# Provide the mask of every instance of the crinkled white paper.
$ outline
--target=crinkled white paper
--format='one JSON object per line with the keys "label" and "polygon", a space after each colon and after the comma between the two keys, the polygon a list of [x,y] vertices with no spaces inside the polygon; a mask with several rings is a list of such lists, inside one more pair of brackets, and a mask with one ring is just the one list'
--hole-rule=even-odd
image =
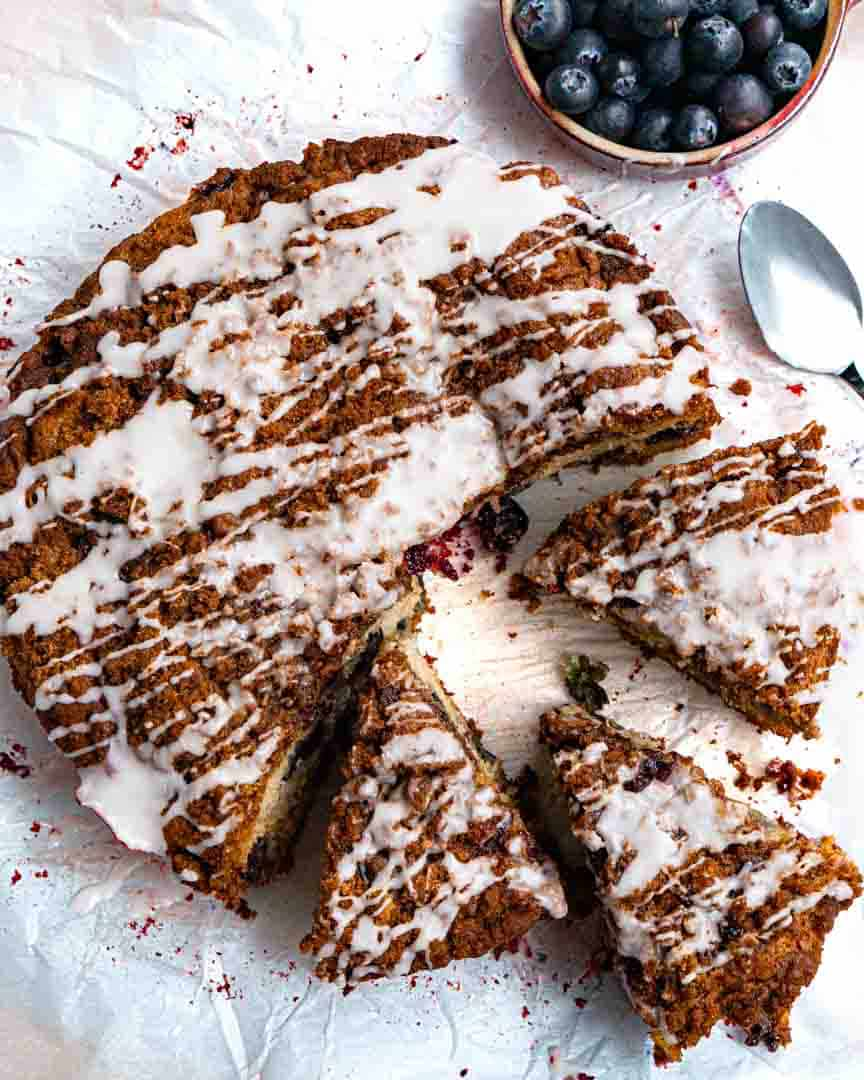
{"label": "crinkled white paper", "polygon": [[[222,165],[249,166],[266,159],[296,157],[308,141],[388,131],[450,134],[506,160],[534,157],[550,163],[650,254],[715,353],[712,367],[724,423],[716,442],[730,443],[797,429],[813,414],[829,422],[838,455],[864,454],[864,405],[833,379],[795,375],[769,359],[743,303],[734,246],[740,213],[754,198],[783,197],[829,230],[864,282],[864,244],[854,111],[864,96],[864,15],[852,16],[834,69],[810,109],[777,146],[722,179],[652,183],[607,175],[580,162],[528,109],[502,55],[496,0],[368,1],[352,0],[15,0],[4,5],[0,71],[0,332],[9,360],[31,341],[28,329],[94,267],[110,245],[184,198],[187,187]],[[612,978],[590,973],[597,929],[592,921],[545,925],[510,956],[456,965],[438,975],[363,987],[347,997],[313,979],[297,948],[314,906],[323,817],[320,805],[304,835],[294,873],[250,897],[260,917],[246,924],[182,887],[157,861],[125,850],[73,799],[74,775],[12,693],[2,674],[0,750],[30,773],[0,775],[0,1077],[99,1080],[272,1079],[468,1080],[635,1080],[652,1074],[645,1031]],[[759,801],[815,831],[830,830],[864,864],[860,779],[864,771],[864,665],[850,663],[821,719],[826,738],[812,745],[765,737],[658,661],[645,664],[609,630],[579,617],[561,600],[532,615],[506,596],[508,576],[574,504],[633,477],[612,469],[543,483],[523,496],[533,526],[502,574],[485,555],[459,584],[433,582],[434,613],[423,620],[424,649],[437,658],[439,673],[513,772],[534,758],[536,717],[564,698],[560,666],[564,654],[586,651],[609,662],[614,714],[695,755],[711,774],[730,780],[726,749],[738,750],[754,772],[776,755],[829,772],[825,788],[797,814],[767,786]],[[771,1056],[721,1027],[670,1073],[694,1080],[783,1077],[857,1080],[864,1069],[860,966],[864,950],[864,905],[839,918],[818,977],[793,1011],[794,1047]],[[742,375],[754,383],[750,398],[730,396],[727,386]],[[827,329],[826,348],[844,350]]]}

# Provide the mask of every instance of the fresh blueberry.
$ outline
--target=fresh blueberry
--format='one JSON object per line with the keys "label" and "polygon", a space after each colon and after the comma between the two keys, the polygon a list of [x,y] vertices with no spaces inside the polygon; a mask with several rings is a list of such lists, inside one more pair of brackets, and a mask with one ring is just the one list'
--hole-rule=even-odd
{"label": "fresh blueberry", "polygon": [[691,14],[698,19],[725,12],[730,0],[691,0]]}
{"label": "fresh blueberry", "polygon": [[576,64],[580,66],[591,67],[596,66],[608,53],[608,46],[604,37],[598,32],[592,29],[576,29],[567,39],[564,43],[554,54],[555,66]]}
{"label": "fresh blueberry", "polygon": [[586,68],[576,65],[563,65],[554,69],[547,78],[545,85],[545,91],[547,99],[553,107],[570,115],[579,115],[588,111],[595,105],[600,95],[598,83],[593,73]]}
{"label": "fresh blueberry", "polygon": [[637,38],[633,22],[633,8],[634,0],[605,0],[600,5],[595,21],[598,29],[610,40],[622,44],[630,44]]}
{"label": "fresh blueberry", "polygon": [[641,63],[642,69],[641,80],[644,85],[650,88],[658,88],[672,85],[682,77],[684,72],[684,49],[681,37],[669,37],[645,43],[641,55]]}
{"label": "fresh blueberry", "polygon": [[633,13],[633,23],[637,32],[644,37],[659,38],[678,34],[686,21],[690,10],[690,0],[634,0]]}
{"label": "fresh blueberry", "polygon": [[601,99],[593,109],[584,116],[582,123],[591,131],[612,141],[620,143],[625,142],[632,132],[636,117],[636,107],[629,101],[615,97],[607,97]]}
{"label": "fresh blueberry", "polygon": [[727,134],[735,136],[748,132],[768,119],[774,111],[774,104],[772,96],[761,80],[752,75],[739,73],[728,76],[719,83],[714,96],[715,109],[723,129]]}
{"label": "fresh blueberry", "polygon": [[804,85],[812,70],[812,61],[806,50],[798,44],[787,42],[774,46],[766,58],[763,67],[763,79],[770,90],[784,94],[795,94]]}
{"label": "fresh blueberry", "polygon": [[677,116],[673,130],[673,140],[678,147],[686,151],[700,150],[711,146],[716,142],[719,131],[719,122],[713,111],[701,104],[692,104],[684,107]]}
{"label": "fresh blueberry", "polygon": [[631,99],[641,89],[640,76],[641,69],[638,61],[627,54],[615,52],[610,54],[600,62],[597,68],[597,75],[602,87],[607,94],[627,99]]}
{"label": "fresh blueberry", "polygon": [[719,14],[701,20],[691,27],[686,37],[686,57],[688,65],[709,72],[726,72],[734,68],[741,60],[744,50],[742,35],[734,23]]}
{"label": "fresh blueberry", "polygon": [[519,0],[513,13],[513,25],[520,40],[526,47],[540,51],[555,49],[564,42],[572,27],[572,15],[568,0]]}
{"label": "fresh blueberry", "polygon": [[672,147],[672,133],[675,119],[674,114],[671,110],[664,108],[653,108],[645,111],[637,122],[631,141],[637,148],[649,151],[662,152],[669,151]]}
{"label": "fresh blueberry", "polygon": [[747,56],[753,59],[760,59],[784,39],[784,26],[773,5],[762,5],[756,13],[742,25],[741,30]]}
{"label": "fresh blueberry", "polygon": [[691,71],[684,78],[682,85],[683,98],[691,102],[697,103],[711,100],[714,91],[722,76],[721,74],[698,71]]}
{"label": "fresh blueberry", "polygon": [[788,27],[795,30],[806,30],[811,29],[823,21],[827,12],[828,0],[778,0],[781,18]]}
{"label": "fresh blueberry", "polygon": [[595,17],[599,4],[598,0],[570,0],[572,15],[573,26],[577,28],[583,28],[590,27]]}
{"label": "fresh blueberry", "polygon": [[758,0],[730,0],[727,8],[725,12],[727,18],[740,27],[749,19],[758,12],[759,8]]}

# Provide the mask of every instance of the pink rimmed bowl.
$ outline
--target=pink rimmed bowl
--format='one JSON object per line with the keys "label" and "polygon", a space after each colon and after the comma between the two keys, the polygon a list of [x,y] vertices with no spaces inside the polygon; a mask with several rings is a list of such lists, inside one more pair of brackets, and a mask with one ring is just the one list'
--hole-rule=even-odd
{"label": "pink rimmed bowl", "polygon": [[578,153],[600,166],[639,175],[662,177],[700,176],[719,171],[757,152],[778,136],[803,110],[817,91],[835,55],[847,15],[860,0],[830,0],[823,42],[809,79],[799,92],[779,111],[761,125],[741,136],[701,151],[660,153],[645,151],[613,142],[591,132],[574,119],[555,109],[545,100],[542,89],[530,67],[524,49],[513,28],[512,17],[517,0],[499,0],[501,23],[506,49],[516,76],[532,105]]}

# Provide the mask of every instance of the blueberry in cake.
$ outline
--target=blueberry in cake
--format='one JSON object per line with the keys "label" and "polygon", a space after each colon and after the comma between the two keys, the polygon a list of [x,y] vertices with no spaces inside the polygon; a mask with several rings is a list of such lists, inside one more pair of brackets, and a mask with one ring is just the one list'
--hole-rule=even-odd
{"label": "blueberry in cake", "polygon": [[720,784],[707,778],[691,760],[573,705],[543,715],[540,736],[549,748],[556,776],[568,804],[573,834],[587,850],[603,914],[605,932],[617,972],[636,1011],[649,1026],[657,1065],[675,1062],[721,1020],[743,1030],[749,1045],[763,1044],[772,1050],[790,1042],[789,1011],[818,970],[824,941],[838,914],[861,895],[861,874],[832,838],[810,839],[782,822],[771,822],[747,806],[726,797]]}
{"label": "blueberry in cake", "polygon": [[864,623],[864,588],[861,574],[864,551],[864,505],[853,477],[832,461],[823,444],[825,429],[813,423],[797,434],[715,452],[704,459],[665,468],[654,477],[586,505],[568,517],[525,567],[527,578],[551,591],[565,591],[592,614],[610,620],[624,635],[700,680],[759,727],[785,735],[818,736],[817,714],[829,686],[829,676]]}
{"label": "blueberry in cake", "polygon": [[316,956],[318,977],[350,986],[362,981],[445,966],[453,959],[481,956],[520,937],[541,917],[563,918],[567,909],[557,872],[527,830],[496,761],[484,751],[478,734],[460,713],[423,658],[409,643],[399,641],[384,646],[367,676],[360,678],[351,747],[343,766],[345,782],[333,800],[324,856],[320,902],[313,929],[300,947]]}
{"label": "blueberry in cake", "polygon": [[549,168],[522,163],[501,168],[485,156],[440,139],[396,135],[308,146],[302,162],[267,163],[248,171],[221,169],[185,202],[121,244],[52,315],[8,381],[0,422],[0,633],[16,686],[36,710],[48,735],[80,768],[80,795],[129,847],[166,854],[183,880],[240,908],[248,880],[264,880],[286,864],[327,733],[328,690],[373,634],[413,620],[418,597],[402,553],[448,528],[476,506],[570,464],[613,456],[638,460],[703,437],[716,421],[703,350],[690,327],[628,240],[594,217]]}

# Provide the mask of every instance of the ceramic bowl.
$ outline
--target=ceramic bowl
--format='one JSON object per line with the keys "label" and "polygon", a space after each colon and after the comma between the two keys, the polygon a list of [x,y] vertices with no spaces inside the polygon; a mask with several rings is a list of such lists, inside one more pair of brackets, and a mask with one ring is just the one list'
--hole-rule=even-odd
{"label": "ceramic bowl", "polygon": [[589,131],[574,119],[555,109],[547,102],[526,58],[526,53],[513,28],[512,16],[517,0],[499,0],[502,30],[506,49],[515,73],[524,91],[534,107],[578,153],[600,166],[630,173],[656,177],[697,176],[719,171],[760,150],[779,135],[804,109],[818,89],[835,54],[847,15],[860,0],[830,0],[823,43],[807,83],[781,110],[755,129],[736,138],[701,151],[666,153],[650,152],[612,142]]}

